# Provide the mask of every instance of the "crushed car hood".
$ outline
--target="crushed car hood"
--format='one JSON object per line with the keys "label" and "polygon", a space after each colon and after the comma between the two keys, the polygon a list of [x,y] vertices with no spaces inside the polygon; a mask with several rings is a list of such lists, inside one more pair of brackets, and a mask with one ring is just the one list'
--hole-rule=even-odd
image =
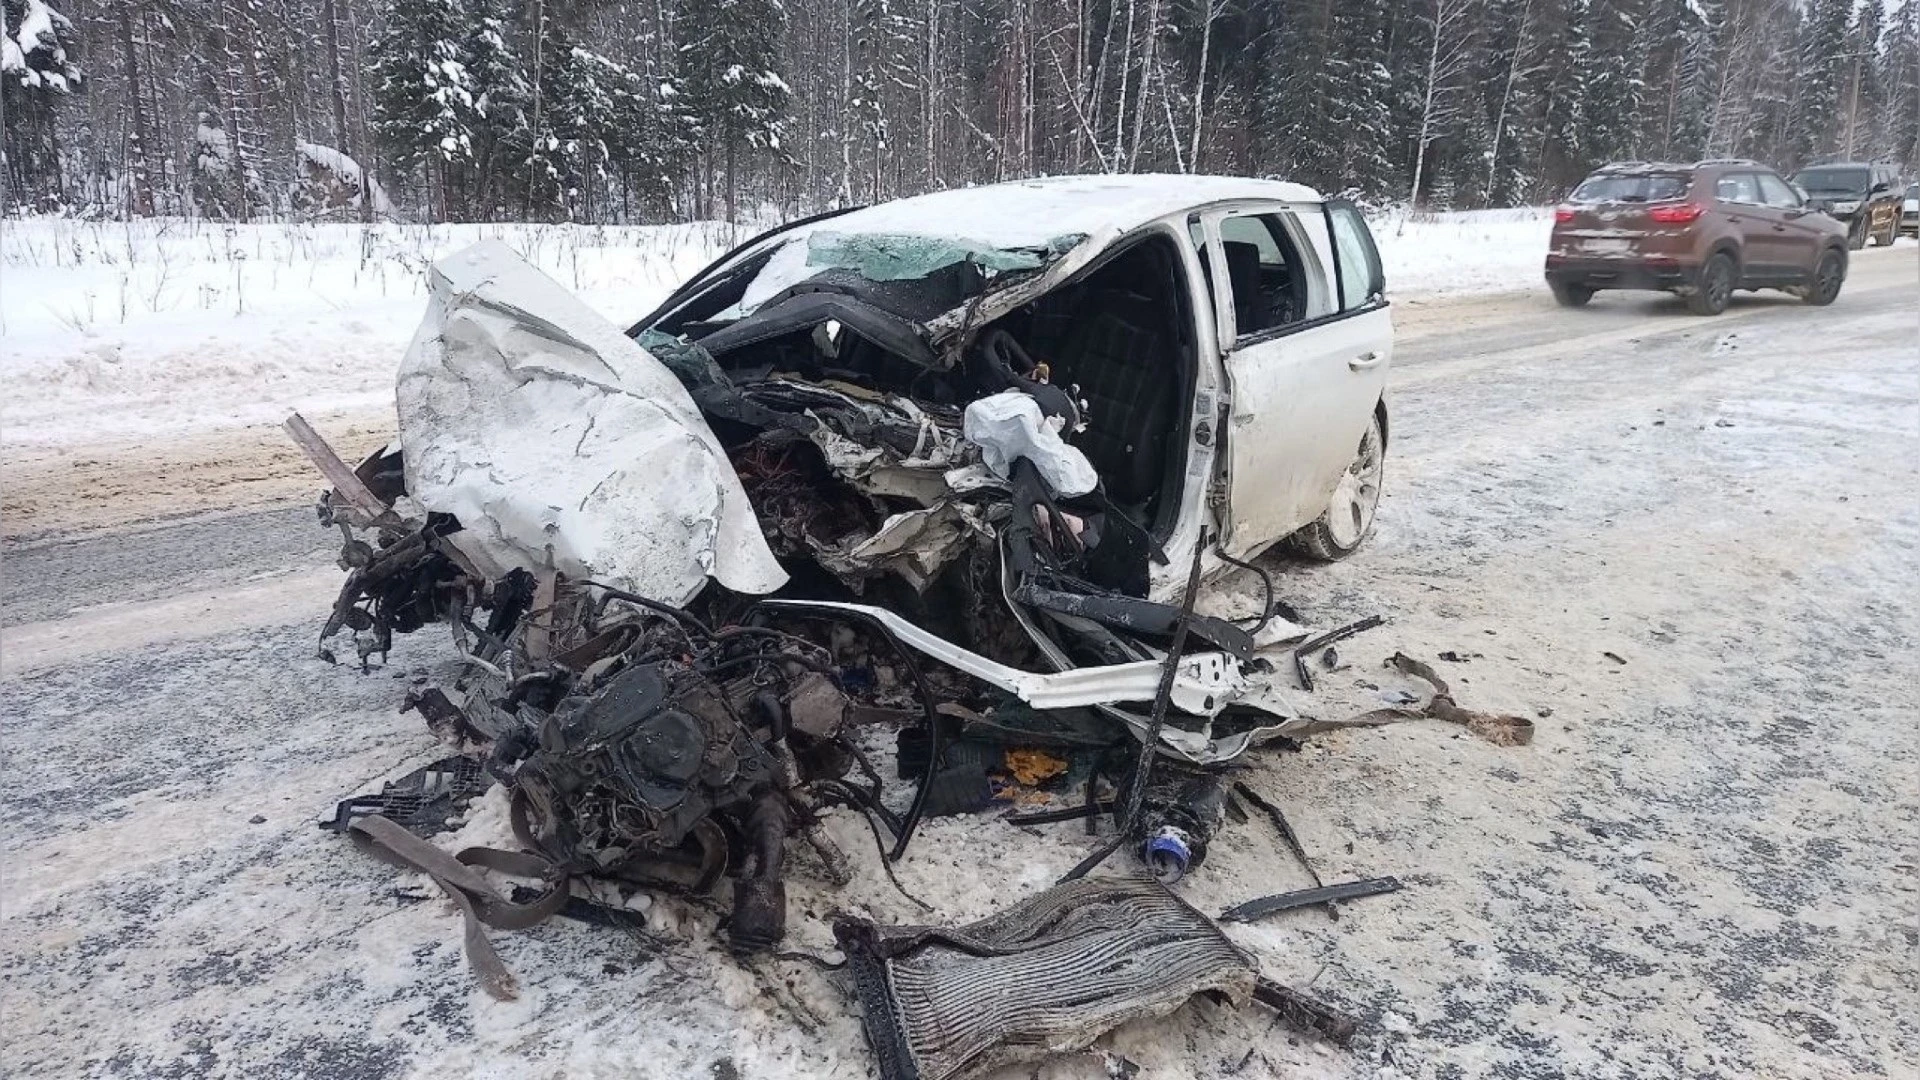
{"label": "crushed car hood", "polygon": [[407,491],[427,511],[452,515],[463,526],[452,542],[490,577],[516,567],[551,566],[572,578],[589,578],[668,602],[686,602],[712,577],[739,593],[768,594],[786,582],[732,465],[683,384],[641,346],[498,241],[484,241],[433,265],[428,311],[402,362],[396,396]]}

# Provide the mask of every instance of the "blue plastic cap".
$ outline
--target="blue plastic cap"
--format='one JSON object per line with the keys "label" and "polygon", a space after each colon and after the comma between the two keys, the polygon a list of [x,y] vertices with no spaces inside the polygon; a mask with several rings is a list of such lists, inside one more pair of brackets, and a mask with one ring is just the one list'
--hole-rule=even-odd
{"label": "blue plastic cap", "polygon": [[1185,836],[1180,830],[1170,827],[1163,827],[1147,839],[1144,847],[1143,858],[1148,867],[1161,882],[1170,884],[1180,879],[1188,868],[1191,858],[1191,851]]}

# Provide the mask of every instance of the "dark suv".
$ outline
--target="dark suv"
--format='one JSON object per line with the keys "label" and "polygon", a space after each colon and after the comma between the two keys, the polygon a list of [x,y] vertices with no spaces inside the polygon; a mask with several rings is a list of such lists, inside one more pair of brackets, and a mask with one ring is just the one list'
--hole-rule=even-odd
{"label": "dark suv", "polygon": [[1697,315],[1721,313],[1735,289],[1780,288],[1819,306],[1834,301],[1847,271],[1846,226],[1809,205],[1772,169],[1748,160],[1710,160],[1690,165],[1636,162],[1609,164],[1590,175],[1557,210],[1544,272],[1557,301],[1565,307],[1584,306],[1601,289],[1653,289],[1679,293]]}
{"label": "dark suv", "polygon": [[1864,248],[1870,238],[1877,247],[1895,243],[1900,228],[1901,198],[1898,171],[1894,165],[1866,163],[1830,163],[1805,168],[1794,177],[1795,184],[1804,192],[1808,203],[1848,225],[1849,248]]}

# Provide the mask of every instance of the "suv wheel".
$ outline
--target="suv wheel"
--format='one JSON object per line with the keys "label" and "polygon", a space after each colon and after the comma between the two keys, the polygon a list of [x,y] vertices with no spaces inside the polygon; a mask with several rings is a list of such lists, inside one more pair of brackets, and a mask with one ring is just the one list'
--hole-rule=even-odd
{"label": "suv wheel", "polygon": [[1735,267],[1732,259],[1725,252],[1713,254],[1701,268],[1692,291],[1686,298],[1689,309],[1696,315],[1718,315],[1727,308],[1735,283]]}
{"label": "suv wheel", "polygon": [[1874,246],[1889,246],[1895,243],[1898,233],[1898,220],[1897,215],[1889,223],[1887,228],[1873,239]]}
{"label": "suv wheel", "polygon": [[1381,494],[1384,471],[1384,437],[1377,411],[1363,436],[1354,459],[1340,477],[1328,508],[1320,517],[1291,536],[1291,546],[1311,558],[1329,562],[1343,559],[1357,550],[1370,533]]}
{"label": "suv wheel", "polygon": [[1583,307],[1593,298],[1594,289],[1584,286],[1558,282],[1550,282],[1550,288],[1558,306],[1573,308]]}
{"label": "suv wheel", "polygon": [[1868,235],[1868,222],[1864,215],[1855,219],[1850,225],[1848,235],[1848,247],[1853,250],[1859,250],[1867,247]]}
{"label": "suv wheel", "polygon": [[1817,265],[1813,279],[1803,296],[1807,303],[1817,306],[1829,305],[1837,298],[1845,277],[1845,264],[1843,256],[1836,250],[1828,249],[1822,255]]}

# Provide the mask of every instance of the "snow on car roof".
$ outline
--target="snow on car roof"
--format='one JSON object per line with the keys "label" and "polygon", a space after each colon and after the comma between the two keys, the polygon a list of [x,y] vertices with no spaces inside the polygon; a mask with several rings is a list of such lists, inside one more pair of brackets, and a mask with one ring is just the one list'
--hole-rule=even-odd
{"label": "snow on car roof", "polygon": [[832,232],[969,238],[1000,248],[1043,247],[1057,237],[1078,234],[1093,235],[1113,228],[1125,233],[1164,216],[1203,205],[1230,200],[1317,202],[1321,197],[1315,190],[1295,183],[1235,177],[1152,174],[1061,176],[942,191],[874,205],[823,221],[811,228]]}

